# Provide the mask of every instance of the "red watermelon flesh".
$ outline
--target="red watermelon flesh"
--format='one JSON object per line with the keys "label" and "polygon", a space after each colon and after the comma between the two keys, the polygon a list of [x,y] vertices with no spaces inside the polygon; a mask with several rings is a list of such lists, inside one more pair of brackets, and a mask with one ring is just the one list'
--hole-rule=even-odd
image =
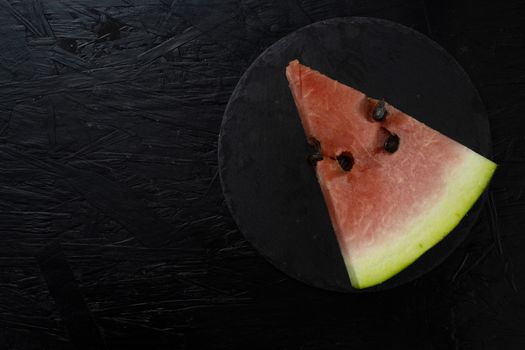
{"label": "red watermelon flesh", "polygon": [[[305,66],[294,60],[287,66],[286,75],[308,140],[319,145],[322,160],[316,163],[317,176],[352,284],[356,288],[368,287],[382,282],[398,273],[446,236],[461,220],[482,193],[489,181],[496,167],[494,163],[455,141],[429,127],[386,103],[386,117],[381,121],[373,120],[372,115],[379,101]],[[394,152],[385,150],[385,142],[395,135],[399,138],[398,148]],[[351,163],[351,169],[347,172],[340,161],[342,155]]]}

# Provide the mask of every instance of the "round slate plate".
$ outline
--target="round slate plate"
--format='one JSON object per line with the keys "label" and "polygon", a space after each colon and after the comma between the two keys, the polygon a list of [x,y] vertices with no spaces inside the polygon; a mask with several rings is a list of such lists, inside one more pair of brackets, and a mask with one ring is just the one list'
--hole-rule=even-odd
{"label": "round slate plate", "polygon": [[[220,175],[225,198],[238,227],[255,248],[275,266],[289,275],[316,287],[340,291],[355,291],[350,284],[317,180],[313,169],[305,160],[311,149],[307,143],[285,76],[285,68],[290,60],[297,58],[303,63],[343,83],[358,89],[372,97],[383,98],[401,110],[485,156],[490,153],[490,135],[488,123],[480,97],[466,74],[454,59],[435,43],[421,34],[399,24],[379,19],[351,17],[328,20],[307,26],[281,39],[258,57],[241,78],[227,106],[219,139],[219,159]],[[410,281],[429,271],[445,259],[463,240],[475,222],[482,206],[481,199],[455,230],[408,268],[384,283],[368,290],[385,289]]]}

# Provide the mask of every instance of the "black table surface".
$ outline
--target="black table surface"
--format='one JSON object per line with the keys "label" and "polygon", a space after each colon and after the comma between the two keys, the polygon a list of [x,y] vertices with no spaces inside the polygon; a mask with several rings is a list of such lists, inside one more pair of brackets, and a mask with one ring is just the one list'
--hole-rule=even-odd
{"label": "black table surface", "polygon": [[[267,0],[263,1],[159,0],[0,0],[0,349],[335,349],[388,347],[410,349],[525,349],[525,241],[525,1],[459,1]],[[264,49],[288,33],[313,22],[341,16],[367,16],[392,20],[416,29],[441,44],[465,68],[485,103],[491,126],[494,160],[500,165],[478,222],[462,245],[441,265],[419,279],[399,287],[375,293],[349,294],[326,291],[305,285],[276,270],[245,241],[228,212],[218,178],[217,139],[225,106],[241,74]]]}

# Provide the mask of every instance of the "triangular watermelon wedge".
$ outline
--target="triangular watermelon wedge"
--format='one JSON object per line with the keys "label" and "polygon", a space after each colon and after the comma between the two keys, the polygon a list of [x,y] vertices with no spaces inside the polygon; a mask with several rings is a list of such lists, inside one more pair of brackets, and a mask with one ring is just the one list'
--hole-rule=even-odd
{"label": "triangular watermelon wedge", "polygon": [[317,147],[318,153],[310,158],[314,163],[318,179],[353,287],[358,288],[370,287],[385,281],[409,265],[453,230],[484,191],[496,168],[496,164],[384,102],[369,98],[362,92],[340,83],[293,60],[286,69],[286,74],[308,141]]}

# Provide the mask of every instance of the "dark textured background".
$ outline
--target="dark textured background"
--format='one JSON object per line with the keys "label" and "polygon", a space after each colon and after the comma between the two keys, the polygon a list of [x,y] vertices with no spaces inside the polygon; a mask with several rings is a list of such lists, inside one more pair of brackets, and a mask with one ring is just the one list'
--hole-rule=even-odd
{"label": "dark textured background", "polygon": [[[335,349],[374,347],[432,349],[525,349],[525,235],[525,21],[525,2],[447,1],[282,0],[276,1],[146,0],[0,0],[0,289],[0,349],[116,349],[129,348],[166,349],[188,348],[229,349]],[[217,176],[217,136],[224,108],[240,75],[262,50],[291,31],[317,20],[348,15],[370,16],[394,20],[421,31],[445,47],[468,71],[488,109],[496,161],[501,165],[491,187],[490,200],[466,242],[440,267],[414,282],[392,290],[370,294],[348,295],[318,290],[302,284],[275,270],[244,241],[227,211]]]}

